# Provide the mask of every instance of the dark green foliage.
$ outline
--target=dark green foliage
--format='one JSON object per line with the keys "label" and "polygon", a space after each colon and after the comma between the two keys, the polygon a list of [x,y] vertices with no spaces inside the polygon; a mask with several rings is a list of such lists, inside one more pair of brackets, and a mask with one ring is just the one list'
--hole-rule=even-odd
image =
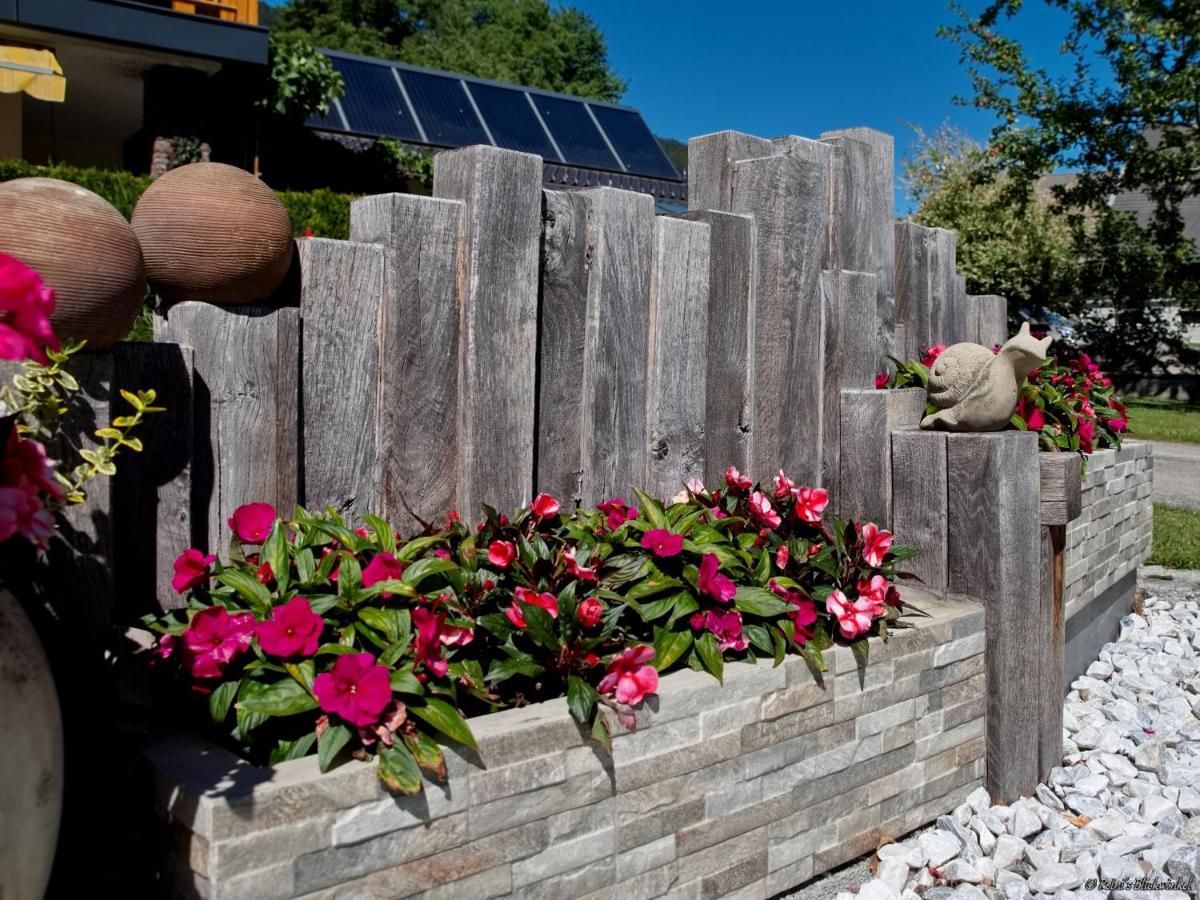
{"label": "dark green foliage", "polygon": [[671,162],[680,173],[686,175],[688,166],[688,151],[686,143],[672,138],[655,137],[660,146]]}

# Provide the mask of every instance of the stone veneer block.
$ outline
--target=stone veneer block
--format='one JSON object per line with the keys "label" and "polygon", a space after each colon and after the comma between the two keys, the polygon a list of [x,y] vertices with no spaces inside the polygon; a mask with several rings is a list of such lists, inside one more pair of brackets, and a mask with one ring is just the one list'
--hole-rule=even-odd
{"label": "stone veneer block", "polygon": [[447,752],[448,780],[413,798],[392,798],[380,787],[372,764],[350,762],[322,776],[313,757],[256,769],[225,751],[186,736],[164,737],[150,749],[160,811],[173,833],[167,866],[175,894],[210,898],[363,898],[491,896],[547,897],[768,896],[784,891],[948,812],[982,781],[984,750],[983,614],[978,604],[913,592],[912,600],[929,614],[882,642],[873,638],[869,666],[861,671],[847,648],[825,652],[826,671],[819,682],[799,656],[780,664],[728,664],[724,685],[688,669],[662,677],[658,696],[637,711],[637,729],[615,733],[612,757],[583,739],[561,699],[472,719],[480,752]]}

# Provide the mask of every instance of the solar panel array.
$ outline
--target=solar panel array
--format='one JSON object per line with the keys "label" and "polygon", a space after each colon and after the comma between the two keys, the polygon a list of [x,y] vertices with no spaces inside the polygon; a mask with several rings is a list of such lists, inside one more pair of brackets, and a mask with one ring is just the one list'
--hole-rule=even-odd
{"label": "solar panel array", "polygon": [[391,137],[407,142],[446,147],[487,144],[538,154],[546,161],[647,177],[682,180],[638,112],[631,109],[508,85],[423,70],[389,62],[328,53],[331,62],[344,78],[345,91],[325,115],[311,117],[307,123],[314,128],[365,135]]}

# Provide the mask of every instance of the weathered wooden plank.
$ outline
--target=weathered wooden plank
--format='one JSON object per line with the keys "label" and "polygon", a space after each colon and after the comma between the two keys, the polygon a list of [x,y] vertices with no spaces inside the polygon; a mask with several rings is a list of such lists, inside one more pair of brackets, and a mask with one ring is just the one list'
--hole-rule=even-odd
{"label": "weathered wooden plank", "polygon": [[435,159],[434,196],[465,202],[459,230],[457,291],[460,312],[459,449],[458,507],[465,517],[477,517],[484,502],[508,511],[527,503],[532,497],[536,394],[538,277],[541,239],[542,161],[538,156],[487,146],[475,146],[439,153]]}
{"label": "weathered wooden plank", "polygon": [[1004,298],[997,295],[979,295],[975,298],[979,306],[978,333],[976,341],[989,348],[1004,344],[1008,338],[1007,302]]}
{"label": "weathered wooden plank", "polygon": [[794,138],[785,155],[734,163],[734,210],[754,215],[757,231],[755,276],[754,373],[751,458],[750,472],[754,478],[765,479],[781,467],[799,483],[815,484],[821,475],[821,341],[822,335],[819,278],[827,248],[830,145]]}
{"label": "weathered wooden plank", "polygon": [[957,333],[952,342],[969,342],[974,343],[978,341],[980,307],[977,297],[966,293],[964,276],[958,276],[959,285],[956,291],[955,304],[955,320]]}
{"label": "weathered wooden plank", "polygon": [[750,468],[752,377],[754,354],[751,330],[754,314],[754,285],[755,231],[753,217],[710,210],[686,212],[683,218],[708,224],[711,237],[710,251],[705,423],[705,484],[719,484],[726,468],[732,465],[745,472]]}
{"label": "weathered wooden plank", "polygon": [[945,433],[910,430],[891,432],[892,472],[892,525],[897,542],[917,548],[920,552],[917,556],[905,562],[904,569],[918,576],[929,591],[945,594],[947,582],[947,450]]}
{"label": "weathered wooden plank", "polygon": [[916,429],[924,412],[925,391],[917,388],[898,390],[843,390],[841,394],[838,492],[831,497],[835,510],[844,518],[874,521],[882,527],[891,526],[892,468],[890,434],[895,431]]}
{"label": "weathered wooden plank", "polygon": [[1042,678],[1049,636],[1039,628],[1031,634],[1030,623],[1041,623],[1042,591],[1037,436],[1023,431],[982,434],[947,434],[948,532],[948,590],[982,599],[985,607],[988,710],[986,786],[994,799],[1009,803],[1019,796],[1031,794],[1038,781]]}
{"label": "weathered wooden plank", "polygon": [[113,507],[113,574],[118,618],[127,622],[147,612],[183,606],[182,598],[171,588],[173,559],[195,543],[191,512],[191,466],[193,443],[192,349],[172,343],[122,343],[113,348],[114,386],[133,392],[153,388],[157,395],[155,403],[166,411],[147,416],[135,435],[141,439],[146,450],[140,453],[121,453],[112,487],[121,501]]}
{"label": "weathered wooden plank", "polygon": [[897,347],[899,358],[907,360],[919,357],[921,349],[930,346],[931,324],[931,303],[934,235],[933,230],[908,222],[900,222],[895,225],[895,318],[897,334],[903,327],[904,345]]}
{"label": "weathered wooden plank", "polygon": [[689,209],[696,210],[707,209],[732,212],[733,168],[735,163],[742,160],[758,158],[776,154],[777,150],[770,140],[739,132],[727,130],[692,138],[688,141],[688,193]]}
{"label": "weathered wooden plank", "polygon": [[1065,525],[1079,516],[1081,512],[1082,480],[1082,460],[1078,455],[1071,453],[1054,453],[1044,452],[1039,454],[1041,497],[1040,495],[1040,522],[1045,525]]}
{"label": "weathered wooden plank", "polygon": [[385,305],[384,252],[378,244],[311,238],[298,242],[301,272],[302,398],[302,496],[304,505],[316,509],[332,507],[353,523],[363,515],[380,512],[375,497],[379,474],[376,434],[381,385],[380,327]]}
{"label": "weathered wooden plank", "polygon": [[872,389],[878,358],[878,331],[876,327],[878,280],[873,274],[862,272],[826,271],[821,274],[820,283],[824,333],[822,355],[823,407],[821,440],[822,448],[822,469],[821,484],[836,494],[839,490],[840,405],[842,389]]}
{"label": "weathered wooden plank", "polygon": [[954,302],[957,287],[956,264],[956,236],[953,231],[941,228],[933,228],[929,332],[929,345],[948,345],[953,342],[952,337],[955,328],[954,319]]}
{"label": "weathered wooden plank", "polygon": [[662,217],[656,220],[653,261],[650,284],[650,309],[647,340],[646,437],[648,444],[645,471],[645,489],[653,495],[668,497],[680,491],[687,480],[704,474],[707,325],[709,298],[709,227],[704,223]]}
{"label": "weathered wooden plank", "polygon": [[198,549],[222,552],[229,542],[226,521],[236,507],[249,502],[269,502],[284,515],[290,515],[299,498],[299,310],[295,308],[227,307],[187,301],[170,308],[159,332],[163,339],[193,347],[193,419],[192,508],[193,530]]}
{"label": "weathered wooden plank", "polygon": [[402,529],[416,528],[420,521],[440,521],[456,503],[458,430],[457,421],[459,347],[456,289],[458,232],[463,209],[462,202],[401,194],[364,197],[351,203],[350,235],[353,240],[381,245],[383,251],[385,296],[378,324],[378,400],[374,417],[374,458],[372,475],[374,510]]}
{"label": "weathered wooden plank", "polygon": [[1040,540],[1041,581],[1038,642],[1044,645],[1044,652],[1040,659],[1041,669],[1038,720],[1038,780],[1044,782],[1052,768],[1063,763],[1063,699],[1066,693],[1064,681],[1065,615],[1063,592],[1065,569],[1065,524],[1041,525]]}

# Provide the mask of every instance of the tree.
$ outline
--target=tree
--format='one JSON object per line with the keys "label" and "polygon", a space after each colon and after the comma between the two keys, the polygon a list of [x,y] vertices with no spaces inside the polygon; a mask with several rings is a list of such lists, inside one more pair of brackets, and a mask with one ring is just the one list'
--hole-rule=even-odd
{"label": "tree", "polygon": [[292,0],[274,12],[272,30],[276,34],[301,37],[320,47],[379,57],[607,101],[619,101],[627,85],[610,69],[604,37],[590,17],[572,7],[552,8],[547,0]]}

